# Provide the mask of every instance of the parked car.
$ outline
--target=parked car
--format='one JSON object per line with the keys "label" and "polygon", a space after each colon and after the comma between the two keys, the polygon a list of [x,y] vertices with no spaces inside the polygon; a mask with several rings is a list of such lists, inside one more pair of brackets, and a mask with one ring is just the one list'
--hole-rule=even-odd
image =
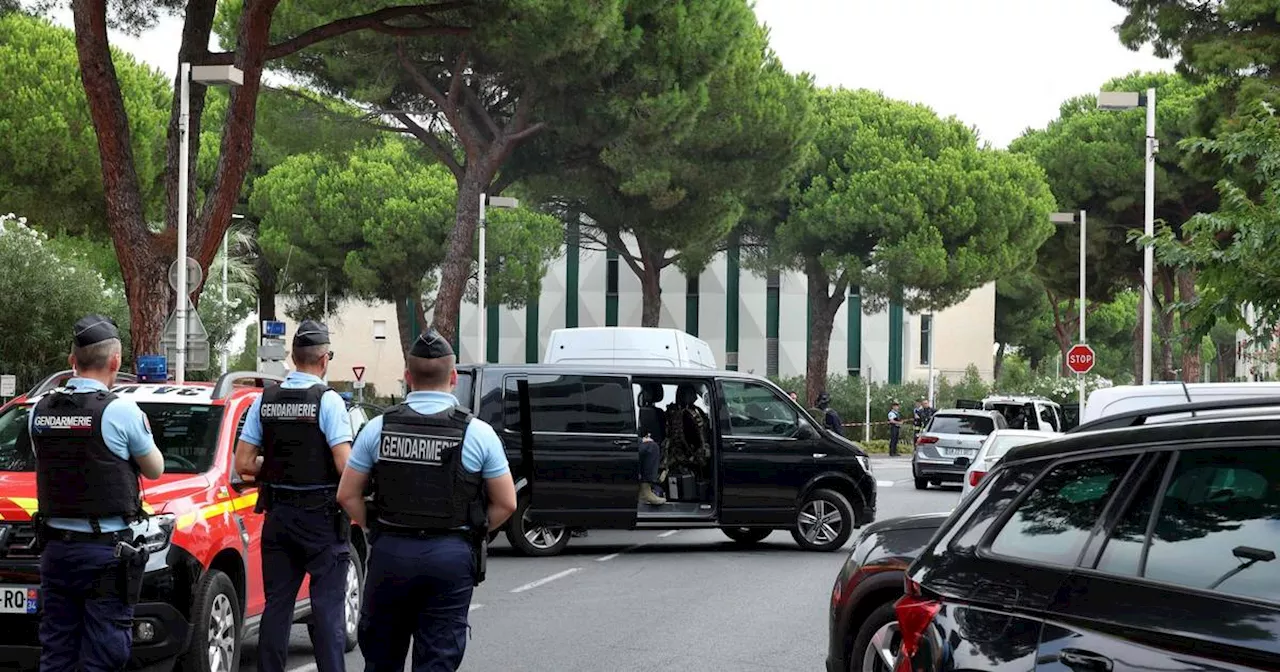
{"label": "parked car", "polygon": [[992,410],[998,411],[1005,417],[1008,427],[1012,429],[1022,429],[1052,432],[1062,432],[1066,430],[1067,424],[1062,406],[1056,402],[1042,396],[1012,395],[992,395],[980,401],[957,400],[956,404],[957,408]]}
{"label": "parked car", "polygon": [[[259,372],[235,372],[224,375],[215,383],[135,383],[133,376],[121,375],[113,392],[136,402],[148,419],[165,464],[165,473],[158,482],[143,482],[144,508],[155,516],[137,527],[151,552],[132,625],[132,656],[128,669],[178,669],[184,672],[231,672],[238,669],[243,638],[256,635],[264,607],[260,545],[263,516],[254,512],[257,490],[241,481],[234,470],[233,452],[248,409],[265,384],[275,384],[280,379]],[[0,410],[0,658],[8,669],[36,670],[40,651],[37,629],[41,613],[39,561],[32,518],[37,509],[34,461],[27,425],[29,410],[46,393],[67,381],[72,372],[66,371],[53,375]],[[361,529],[353,525],[351,536],[351,566],[347,577],[346,650],[354,650],[367,546]],[[296,622],[308,622],[311,612],[307,581],[303,582],[294,611]]]}
{"label": "parked car", "polygon": [[[588,367],[557,364],[498,365],[460,366],[455,396],[495,429],[505,444],[518,490],[518,505],[505,533],[518,552],[544,557],[562,552],[575,532],[591,529],[645,529],[718,528],[738,543],[754,544],[776,530],[788,530],[802,549],[831,552],[846,545],[854,530],[875,520],[876,484],[868,457],[856,443],[823,430],[818,422],[768,379],[744,373],[706,369]],[[703,443],[697,464],[671,469],[666,479],[666,504],[654,505],[638,501],[640,432],[660,438],[672,418],[687,418],[680,430]]]}
{"label": "parked car", "polygon": [[711,347],[706,342],[679,329],[647,327],[576,327],[556,329],[550,335],[543,360],[544,364],[556,363],[592,366],[631,366],[717,369],[717,365]]}
{"label": "parked car", "polygon": [[1010,449],[1017,446],[1048,440],[1061,434],[1054,432],[1047,432],[1031,430],[1001,429],[990,434],[984,442],[966,471],[962,489],[962,497],[968,495]]}
{"label": "parked car", "polygon": [[879,521],[863,528],[833,585],[829,609],[829,640],[826,666],[827,672],[893,672],[894,657],[898,652],[898,626],[894,605],[903,593],[903,582],[906,570],[950,513],[932,513]]}
{"label": "parked car", "polygon": [[936,412],[921,433],[917,434],[912,459],[913,476],[916,489],[927,489],[930,484],[937,485],[944,483],[962,483],[967,469],[988,435],[997,430],[1007,428],[1006,420],[999,411],[971,409],[947,409]]}
{"label": "parked car", "polygon": [[1080,418],[1080,425],[1109,416],[1176,404],[1225,401],[1236,399],[1255,399],[1280,396],[1280,383],[1274,382],[1188,383],[1176,381],[1162,381],[1144,385],[1125,385],[1099,389],[1090,393]]}
{"label": "parked car", "polygon": [[894,669],[932,672],[942,670],[1110,670],[1280,670],[1280,509],[1280,399],[1251,410],[1228,401],[1215,413],[1213,403],[1168,406],[1111,418],[1119,429],[1079,430],[1057,440],[1012,448],[971,496],[963,500],[907,571],[904,595],[896,605],[902,645]]}

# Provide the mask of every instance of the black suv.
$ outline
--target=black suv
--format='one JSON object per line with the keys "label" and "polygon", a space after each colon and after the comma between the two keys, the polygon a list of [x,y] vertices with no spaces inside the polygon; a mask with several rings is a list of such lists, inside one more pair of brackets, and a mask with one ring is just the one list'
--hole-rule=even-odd
{"label": "black suv", "polygon": [[1059,439],[1012,449],[975,491],[961,503],[908,570],[904,596],[896,603],[900,649],[897,670],[1245,670],[1280,669],[1280,415],[1280,398],[1167,406],[1090,422]]}
{"label": "black suv", "polygon": [[[875,519],[876,485],[867,456],[857,444],[827,431],[771,381],[750,374],[706,369],[640,368],[494,364],[460,367],[456,397],[495,429],[505,443],[519,495],[518,507],[505,531],[512,545],[523,554],[541,556],[560,554],[574,534],[590,529],[639,529],[720,528],[733,540],[746,544],[758,542],[775,530],[788,529],[802,549],[831,552],[845,545],[855,529]],[[665,504],[653,505],[639,501],[639,448],[642,434],[672,436],[671,418],[682,417],[681,432],[699,442],[705,453],[694,467],[668,470]]]}

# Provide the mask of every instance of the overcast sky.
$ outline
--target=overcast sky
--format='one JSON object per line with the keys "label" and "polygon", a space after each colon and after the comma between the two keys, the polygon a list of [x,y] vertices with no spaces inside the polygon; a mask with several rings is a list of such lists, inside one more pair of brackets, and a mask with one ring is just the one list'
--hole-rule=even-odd
{"label": "overcast sky", "polygon": [[[756,0],[757,16],[771,28],[771,44],[789,70],[813,73],[819,85],[880,90],[890,97],[927,104],[942,115],[953,115],[979,129],[983,139],[1001,148],[1029,127],[1041,127],[1056,116],[1060,102],[1072,96],[1091,92],[1108,79],[1137,70],[1172,70],[1172,62],[1155,58],[1149,51],[1134,53],[1121,46],[1114,31],[1124,12],[1111,0]],[[112,43],[172,76],[175,71],[181,20],[167,17],[153,30],[139,38],[113,33]],[[57,13],[54,19],[70,27],[69,9]]]}

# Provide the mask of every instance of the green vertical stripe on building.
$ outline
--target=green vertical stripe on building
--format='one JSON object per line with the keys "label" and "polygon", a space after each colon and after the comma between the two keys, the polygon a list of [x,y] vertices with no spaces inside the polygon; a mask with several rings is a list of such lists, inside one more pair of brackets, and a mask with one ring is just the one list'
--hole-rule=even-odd
{"label": "green vertical stripe on building", "polygon": [[606,268],[605,327],[618,327],[618,292],[620,279],[619,274],[619,260],[618,253],[611,249],[606,251]]}
{"label": "green vertical stripe on building", "polygon": [[889,310],[889,342],[888,383],[893,384],[901,384],[903,376],[904,318],[903,306],[898,300],[890,301]]}
{"label": "green vertical stripe on building", "polygon": [[739,330],[740,287],[740,243],[735,234],[727,252],[726,293],[726,360],[725,369],[730,370],[738,370]]}
{"label": "green vertical stripe on building", "polygon": [[692,275],[687,278],[686,287],[686,301],[685,332],[697,338],[699,331],[700,289],[700,279],[698,275]]}
{"label": "green vertical stripe on building", "polygon": [[486,349],[486,362],[495,363],[500,360],[500,352],[499,343],[500,335],[499,312],[499,305],[495,304],[490,304],[486,309],[485,333]]}
{"label": "green vertical stripe on building", "polygon": [[775,339],[779,338],[780,330],[780,287],[768,287],[766,291],[766,338]]}
{"label": "green vertical stripe on building", "polygon": [[526,306],[525,317],[525,331],[526,345],[525,349],[526,363],[538,363],[540,356],[540,322],[539,309],[540,297],[533,297]]}
{"label": "green vertical stripe on building", "polygon": [[456,354],[461,352],[460,342],[461,340],[460,333],[460,318],[459,321],[459,328],[455,330],[451,346]]}
{"label": "green vertical stripe on building", "polygon": [[565,328],[574,328],[578,326],[579,316],[579,281],[580,249],[580,223],[574,222],[567,227],[566,256],[566,291]]}
{"label": "green vertical stripe on building", "polygon": [[859,287],[851,286],[849,292],[847,322],[847,369],[850,374],[857,373],[861,375],[862,307]]}

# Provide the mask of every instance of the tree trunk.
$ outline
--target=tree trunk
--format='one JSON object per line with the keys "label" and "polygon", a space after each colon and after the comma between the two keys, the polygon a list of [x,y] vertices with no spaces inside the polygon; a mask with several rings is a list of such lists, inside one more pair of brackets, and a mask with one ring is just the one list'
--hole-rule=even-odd
{"label": "tree trunk", "polygon": [[829,351],[835,316],[845,299],[848,284],[847,275],[842,273],[833,292],[828,274],[818,261],[811,260],[806,264],[807,286],[807,295],[811,308],[810,340],[808,344],[808,355],[806,359],[806,391],[808,407],[813,407],[820,392],[826,391],[829,362]]}
{"label": "tree trunk", "polygon": [[1006,348],[1006,344],[1001,341],[998,345],[994,360],[993,371],[993,379],[998,382],[1002,373]]}
{"label": "tree trunk", "polygon": [[117,240],[116,249],[124,279],[130,318],[131,345],[134,361],[139,355],[164,353],[161,344],[166,318],[173,307],[174,293],[168,283],[168,273],[169,261],[172,257],[170,246],[160,244],[149,234],[138,248],[128,249]]}
{"label": "tree trunk", "polygon": [[255,270],[258,281],[258,321],[273,321],[277,319],[277,309],[276,305],[277,291],[277,275],[274,268],[264,256],[260,254],[255,258]]}
{"label": "tree trunk", "polygon": [[640,271],[638,275],[642,288],[642,327],[660,327],[662,305],[661,282],[661,274],[664,264],[661,253],[655,254],[642,243],[640,247]]}
{"label": "tree trunk", "polygon": [[465,173],[458,181],[458,196],[454,228],[449,235],[447,243],[447,254],[441,269],[441,279],[434,305],[432,324],[444,338],[452,342],[458,332],[461,301],[471,272],[471,265],[475,254],[473,242],[476,235],[479,218],[479,198],[493,176],[492,171],[481,171],[475,162],[469,162]]}
{"label": "tree trunk", "polygon": [[1158,359],[1160,363],[1159,380],[1168,381],[1177,379],[1174,367],[1174,305],[1176,301],[1174,282],[1170,276],[1171,272],[1167,269],[1162,269],[1156,275],[1162,297],[1161,301],[1156,302],[1156,309],[1154,317],[1155,325],[1159,338],[1158,347]]}
{"label": "tree trunk", "polygon": [[[1183,382],[1198,382],[1202,375],[1201,339],[1196,335],[1195,326],[1190,318],[1189,310],[1184,308],[1181,315],[1181,328],[1183,339],[1182,378]],[[1197,299],[1196,281],[1197,272],[1190,268],[1179,268],[1176,276],[1180,303],[1185,306],[1191,306]]]}

